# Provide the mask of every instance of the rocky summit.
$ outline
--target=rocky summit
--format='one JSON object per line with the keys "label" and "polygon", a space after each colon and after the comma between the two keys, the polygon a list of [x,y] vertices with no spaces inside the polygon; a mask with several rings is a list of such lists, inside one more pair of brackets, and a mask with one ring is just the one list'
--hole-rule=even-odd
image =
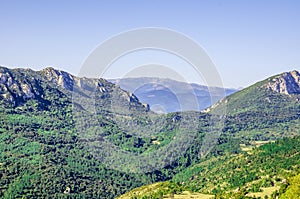
{"label": "rocky summit", "polygon": [[24,69],[20,68],[14,69],[9,69],[5,67],[0,67],[0,99],[2,103],[8,104],[13,107],[22,106],[29,100],[35,100],[39,103],[49,104],[49,94],[56,90],[56,93],[60,93],[60,98],[65,97],[70,101],[72,99],[80,99],[83,103],[82,108],[88,100],[95,100],[94,98],[96,93],[101,93],[101,102],[105,102],[110,101],[107,99],[118,99],[122,106],[128,105],[132,107],[137,107],[146,111],[150,110],[147,104],[142,104],[133,93],[124,91],[118,86],[100,78],[99,79],[82,77],[77,77],[66,72],[49,67],[39,71],[34,71],[30,69]]}
{"label": "rocky summit", "polygon": [[270,89],[276,92],[286,94],[288,95],[293,94],[300,94],[300,74],[298,71],[294,70],[294,71],[284,73],[279,75],[272,78],[271,79],[266,86]]}

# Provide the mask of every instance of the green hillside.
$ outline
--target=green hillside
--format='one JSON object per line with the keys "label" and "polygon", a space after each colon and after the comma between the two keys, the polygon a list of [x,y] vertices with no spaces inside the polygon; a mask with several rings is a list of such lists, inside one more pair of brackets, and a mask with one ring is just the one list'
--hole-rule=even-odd
{"label": "green hillside", "polygon": [[[160,198],[164,196],[168,197],[172,194],[180,195],[185,192],[206,194],[216,196],[213,198],[257,198],[253,195],[262,195],[264,199],[266,194],[270,198],[276,198],[276,196],[281,196],[281,198],[294,198],[289,195],[298,196],[300,193],[298,186],[298,180],[299,176],[295,176],[300,173],[300,157],[299,153],[300,147],[300,138],[287,138],[271,143],[265,144],[248,152],[244,152],[234,155],[229,155],[211,158],[200,163],[192,166],[174,176],[171,181],[158,184],[153,187],[145,187],[145,191],[133,190],[120,198]],[[272,190],[272,192],[265,193],[265,190]]]}
{"label": "green hillside", "polygon": [[[134,95],[103,79],[80,78],[52,68],[48,68],[41,71],[34,71],[27,69],[8,69],[1,66],[0,71],[0,187],[0,197],[7,198],[114,198],[137,187],[158,182],[173,180],[162,185],[168,194],[179,194],[185,190],[205,194],[230,194],[231,190],[241,186],[241,191],[257,191],[260,187],[267,186],[271,183],[281,186],[279,181],[292,175],[297,168],[292,167],[298,163],[298,139],[284,139],[273,144],[266,144],[257,149],[253,149],[261,143],[299,135],[299,115],[300,111],[299,94],[282,94],[263,87],[269,80],[245,89],[223,100],[209,112],[187,112],[158,115],[150,111],[148,106],[140,102]],[[112,143],[118,150],[103,150],[103,143]],[[227,116],[219,116],[220,107],[227,106]],[[268,169],[267,165],[273,161],[272,166],[276,169]],[[253,181],[257,181],[257,185],[245,185]],[[270,175],[264,182],[259,178]],[[248,170],[239,169],[241,165]]]}
{"label": "green hillside", "polygon": [[[202,158],[198,163],[193,164],[177,174],[166,184],[164,183],[148,192],[139,195],[138,198],[150,198],[170,197],[170,193],[180,194],[185,191],[197,193],[214,194],[218,198],[244,198],[257,196],[263,198],[264,194],[274,198],[277,190],[281,187],[280,194],[287,185],[280,182],[299,173],[299,138],[291,138],[300,134],[300,112],[299,93],[285,94],[271,90],[268,86],[278,79],[285,77],[289,73],[284,73],[264,80],[231,95],[222,100],[214,106],[207,110],[208,113],[218,112],[220,108],[227,107],[227,115],[224,129],[218,140],[218,144],[206,158]],[[125,198],[131,198],[137,193],[133,191],[125,195]],[[289,140],[284,137],[291,137]],[[277,142],[266,144],[278,140]]]}
{"label": "green hillside", "polygon": [[227,97],[212,108],[210,110],[211,112],[218,111],[219,107],[226,106],[227,114],[226,125],[223,131],[227,133],[232,134],[244,140],[249,140],[249,138],[256,140],[263,140],[276,139],[284,137],[297,135],[300,131],[300,97],[299,93],[287,94],[289,95],[276,92],[267,87],[272,80],[277,78],[281,78],[284,74],[281,74],[257,83],[251,86],[233,94]]}
{"label": "green hillside", "polygon": [[[0,150],[1,175],[0,188],[0,196],[6,198],[16,198],[20,197],[31,198],[63,197],[72,198],[112,198],[138,186],[170,179],[173,175],[191,164],[191,160],[196,161],[198,155],[190,156],[202,146],[198,144],[204,135],[205,127],[209,116],[201,113],[173,113],[166,115],[156,115],[151,112],[132,95],[122,90],[116,86],[102,79],[77,78],[67,73],[50,68],[39,71],[34,71],[26,69],[14,69],[0,68],[1,77],[0,92],[1,141]],[[146,157],[160,148],[166,147],[173,139],[180,132],[184,137],[184,129],[196,125],[192,128],[196,135],[193,145],[196,149],[189,149],[189,155],[181,154],[172,156],[169,160],[172,164],[167,164],[145,173],[139,173],[125,172],[108,167],[100,158],[91,151],[91,146],[98,143],[101,137],[109,141],[124,150],[136,154],[145,153]],[[142,126],[146,126],[151,122],[150,130],[154,128],[159,128],[155,135],[140,137],[130,135],[134,133],[142,133]],[[89,102],[96,101],[97,120],[89,111]],[[139,123],[138,128],[125,129],[123,125],[133,121]],[[122,165],[126,162],[116,159],[123,170],[132,169]],[[179,127],[179,120],[188,124]],[[128,159],[129,163],[137,164]],[[84,131],[80,132],[81,127]],[[103,152],[97,149],[99,153]]]}

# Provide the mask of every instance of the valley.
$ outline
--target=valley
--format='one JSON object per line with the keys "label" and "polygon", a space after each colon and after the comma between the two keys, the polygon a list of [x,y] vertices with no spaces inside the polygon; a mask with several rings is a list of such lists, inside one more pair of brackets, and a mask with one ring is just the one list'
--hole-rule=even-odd
{"label": "valley", "polygon": [[152,111],[148,105],[141,102],[135,95],[104,79],[77,77],[66,72],[51,68],[35,71],[28,69],[12,69],[0,67],[0,171],[0,198],[46,198],[50,196],[57,198],[206,198],[210,197],[215,198],[290,198],[299,196],[298,186],[300,139],[300,92],[299,72],[293,71],[276,75],[230,95],[203,111],[170,112],[165,114],[158,114]]}

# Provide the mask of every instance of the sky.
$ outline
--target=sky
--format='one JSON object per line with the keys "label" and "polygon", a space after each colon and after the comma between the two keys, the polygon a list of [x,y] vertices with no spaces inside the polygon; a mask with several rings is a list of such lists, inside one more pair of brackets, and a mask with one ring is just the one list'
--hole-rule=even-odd
{"label": "sky", "polygon": [[[31,68],[37,70],[50,66],[67,71],[75,75],[78,74],[83,64],[90,54],[102,43],[111,37],[130,30],[147,27],[157,27],[176,31],[190,38],[202,47],[213,62],[222,79],[224,86],[234,88],[245,87],[274,74],[294,70],[300,70],[300,1],[283,0],[206,0],[185,1],[173,0],[134,0],[120,1],[66,0],[37,1],[29,0],[0,0],[0,65],[12,68],[17,67]],[[187,69],[185,64],[179,65],[176,58],[162,54],[156,56],[158,60],[154,63],[161,63],[160,59],[167,59],[167,66],[174,64],[175,70],[182,67],[178,72],[188,78],[191,77],[187,81],[193,82],[198,80],[193,76],[193,72]],[[151,58],[151,51],[147,54],[140,65],[153,63],[145,58]],[[107,74],[107,78],[112,78],[121,74]],[[137,53],[130,60],[136,59],[142,55]],[[116,69],[124,62],[120,61],[119,65],[115,64]]]}

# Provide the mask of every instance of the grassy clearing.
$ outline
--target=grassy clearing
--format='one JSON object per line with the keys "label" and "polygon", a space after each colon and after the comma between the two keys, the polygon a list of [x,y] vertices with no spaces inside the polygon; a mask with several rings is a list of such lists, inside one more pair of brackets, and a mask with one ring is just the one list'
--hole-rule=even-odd
{"label": "grassy clearing", "polygon": [[154,193],[159,189],[160,186],[161,188],[162,182],[157,182],[159,183],[156,183],[148,185],[143,186],[135,189],[129,192],[124,194],[117,198],[120,199],[129,199],[133,197],[134,196],[139,196],[144,194],[151,193],[151,192]]}
{"label": "grassy clearing", "polygon": [[249,152],[253,150],[253,146],[248,146],[244,144],[240,144],[240,146],[241,150],[245,152]]}
{"label": "grassy clearing", "polygon": [[259,147],[265,144],[269,143],[273,143],[276,141],[253,141],[249,144],[251,145],[241,144],[240,145],[241,150],[248,153],[249,154],[251,154],[251,152],[254,148]]}
{"label": "grassy clearing", "polygon": [[275,187],[260,188],[264,191],[260,192],[248,193],[247,196],[254,197],[260,197],[264,198],[266,196],[271,196],[271,194],[275,192],[275,191],[280,189],[280,187],[278,186],[273,186]]}
{"label": "grassy clearing", "polygon": [[[185,191],[182,193],[177,195],[176,193],[173,198],[176,199],[192,199],[190,198],[197,199],[210,199],[214,198],[214,195],[203,194],[199,193],[191,193],[187,191]],[[170,199],[173,197],[166,197]]]}
{"label": "grassy clearing", "polygon": [[[144,194],[148,196],[150,196],[155,193],[160,189],[162,189],[162,182],[158,182],[160,183],[156,183],[149,185],[144,186],[133,190],[119,197],[118,199],[130,199],[134,197],[134,196],[138,197],[138,198],[143,196]],[[192,193],[188,191],[183,191],[182,193],[178,194],[169,194],[162,197],[165,199],[192,199],[190,198],[197,199],[211,199],[215,196],[213,195],[197,193]]]}

